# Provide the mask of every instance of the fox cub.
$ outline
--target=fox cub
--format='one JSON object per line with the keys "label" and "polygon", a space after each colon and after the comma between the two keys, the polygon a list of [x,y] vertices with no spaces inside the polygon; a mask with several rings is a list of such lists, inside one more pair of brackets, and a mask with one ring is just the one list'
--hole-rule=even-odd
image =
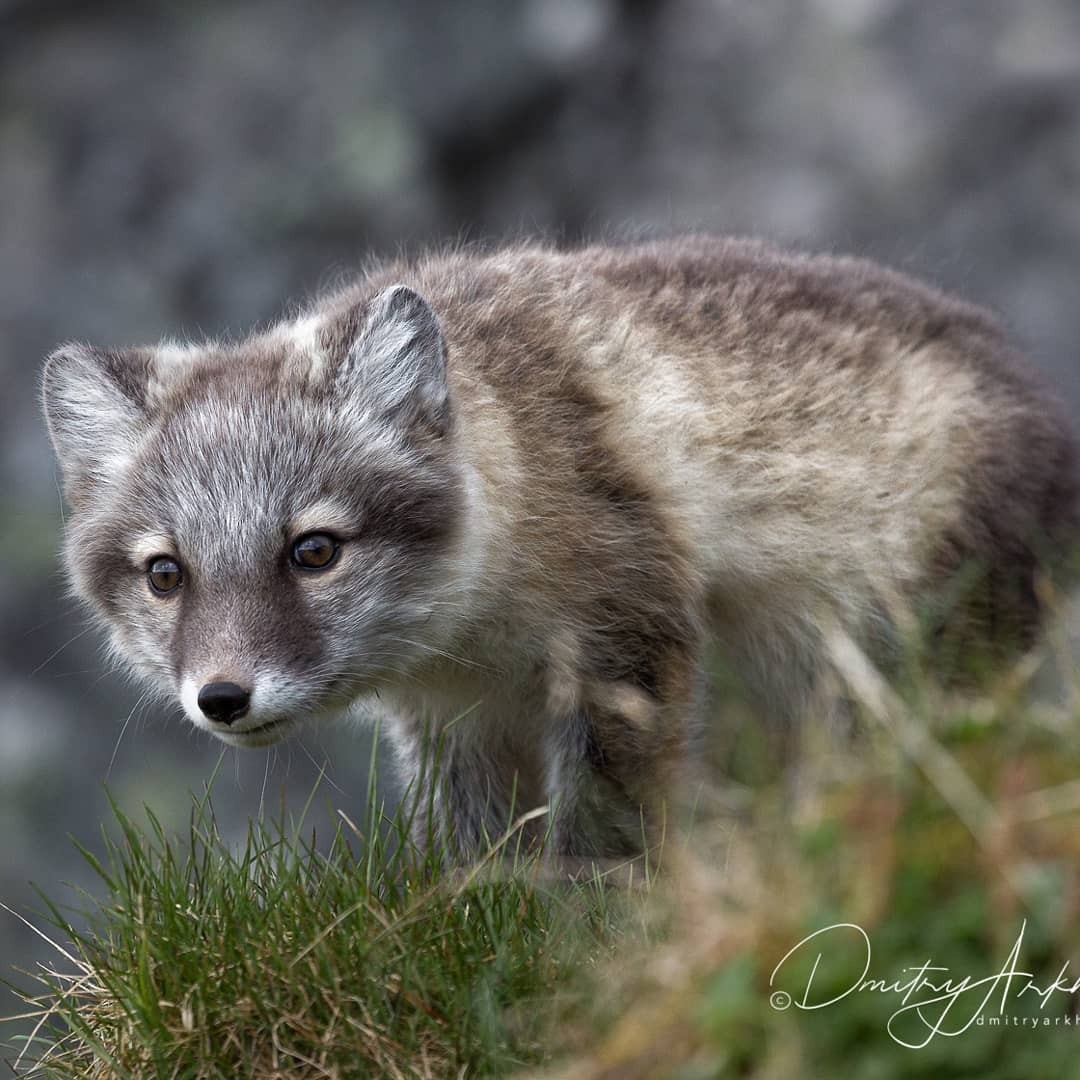
{"label": "fox cub", "polygon": [[530,245],[483,255],[453,251],[389,266],[244,342],[109,349],[66,344],[47,359],[43,407],[71,509],[65,554],[74,588],[107,627],[113,650],[160,693],[178,698],[189,721],[235,747],[266,746],[367,698],[381,711],[405,779],[417,781],[436,741],[439,763],[423,832],[467,858],[504,830],[514,812],[548,804],[547,841],[561,855],[613,855],[639,849],[678,779],[703,702],[705,645],[724,650],[774,723],[789,725],[807,710],[828,664],[822,628],[830,624],[880,655],[898,638],[894,612],[930,607],[969,565],[981,582],[960,611],[942,613],[982,639],[1030,640],[1040,616],[1035,583],[1041,560],[1076,534],[1075,447],[1063,417],[988,313],[861,260],[786,255],[754,242],[691,236],[674,241],[560,252]]}

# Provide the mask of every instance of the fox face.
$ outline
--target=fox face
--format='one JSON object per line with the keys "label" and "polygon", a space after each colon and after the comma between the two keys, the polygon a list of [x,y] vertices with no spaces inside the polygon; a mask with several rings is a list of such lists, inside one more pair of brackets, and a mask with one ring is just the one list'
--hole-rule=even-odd
{"label": "fox face", "polygon": [[284,737],[305,720],[336,712],[438,650],[464,557],[463,527],[466,480],[454,449],[455,431],[441,327],[425,299],[399,285],[333,320],[325,316],[272,331],[239,346],[105,351],[72,344],[51,355],[44,374],[44,407],[71,512],[65,551],[73,587],[106,625],[113,651],[156,691],[179,699],[190,722],[235,746],[265,745]]}

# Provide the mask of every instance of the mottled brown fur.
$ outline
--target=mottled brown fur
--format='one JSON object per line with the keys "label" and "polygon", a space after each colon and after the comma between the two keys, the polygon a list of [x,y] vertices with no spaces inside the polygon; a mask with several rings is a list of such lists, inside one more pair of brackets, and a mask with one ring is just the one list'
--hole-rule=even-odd
{"label": "mottled brown fur", "polygon": [[[72,534],[100,550],[100,565],[71,547],[76,583],[146,668],[161,673],[154,642],[173,654],[176,684],[204,677],[217,656],[238,672],[272,667],[284,701],[303,716],[377,688],[406,780],[419,777],[431,735],[442,759],[431,827],[467,852],[504,829],[513,810],[548,801],[555,848],[567,854],[625,853],[641,845],[678,776],[703,699],[703,656],[710,636],[718,640],[778,728],[790,728],[810,708],[824,667],[823,628],[835,625],[881,653],[897,642],[897,617],[931,607],[960,573],[977,566],[981,584],[937,616],[942,633],[962,626],[962,640],[1029,641],[1039,621],[1034,575],[1077,536],[1076,446],[1059,409],[986,312],[862,260],[787,255],[755,242],[690,237],[636,246],[559,252],[531,246],[483,254],[452,251],[386,267],[283,324],[234,346],[100,354],[62,350],[46,375],[46,409],[77,516]],[[116,566],[131,529],[107,509],[123,503],[150,537],[163,534],[191,564],[191,596],[176,600],[168,631]],[[343,564],[318,579],[296,578],[287,561],[290,522],[320,514],[321,499],[345,515]],[[93,433],[78,404],[86,393],[112,402],[127,439],[111,449],[115,481],[86,457]],[[248,561],[227,578],[231,552],[198,530],[233,521]],[[323,680],[305,689],[305,664]]]}

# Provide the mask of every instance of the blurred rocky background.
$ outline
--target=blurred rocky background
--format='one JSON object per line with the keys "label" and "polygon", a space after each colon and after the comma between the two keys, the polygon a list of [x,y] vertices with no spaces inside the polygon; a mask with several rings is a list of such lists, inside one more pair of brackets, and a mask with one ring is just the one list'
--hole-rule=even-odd
{"label": "blurred rocky background", "polygon": [[[68,835],[93,848],[109,790],[133,814],[145,802],[170,825],[183,825],[190,795],[212,773],[221,751],[169,710],[140,710],[136,693],[102,663],[99,640],[64,594],[56,557],[62,505],[36,399],[40,357],[66,338],[113,344],[238,333],[377,257],[434,243],[540,235],[562,242],[695,228],[765,235],[795,246],[860,252],[913,272],[996,308],[1073,404],[1080,403],[1080,5],[1074,0],[551,0],[180,2],[176,0],[0,0],[0,900],[23,913],[36,907],[29,880],[62,899],[62,882],[89,883]],[[354,733],[339,730],[266,753],[226,754],[214,789],[221,827],[241,833],[249,815],[302,805],[325,761],[329,764],[310,819],[324,829],[333,807],[362,805],[370,750]],[[12,917],[0,911],[0,968],[31,964],[49,953]],[[16,1005],[0,991],[0,1014]]]}

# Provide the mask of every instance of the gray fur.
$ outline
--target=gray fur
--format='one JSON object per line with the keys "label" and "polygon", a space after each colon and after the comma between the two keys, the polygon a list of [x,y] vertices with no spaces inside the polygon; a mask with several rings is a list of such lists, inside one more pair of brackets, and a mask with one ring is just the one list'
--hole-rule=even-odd
{"label": "gray fur", "polygon": [[373,304],[367,324],[350,348],[335,377],[335,384],[345,391],[369,400],[382,417],[389,421],[425,424],[442,435],[447,431],[449,419],[449,395],[443,338],[436,316],[425,300],[407,286],[398,285],[381,292]]}
{"label": "gray fur", "polygon": [[[899,616],[922,608],[971,563],[985,575],[974,601],[940,613],[940,633],[959,629],[964,640],[1028,643],[1039,621],[1034,578],[1048,557],[1077,536],[1075,443],[1058,409],[986,313],[865,262],[784,255],[756,243],[691,236],[680,241],[562,253],[531,246],[483,255],[452,252],[389,267],[243,343],[107,352],[69,345],[49,357],[43,384],[46,415],[71,507],[65,555],[75,589],[101,618],[116,652],[164,695],[179,695],[190,721],[235,745],[263,745],[377,692],[405,780],[422,784],[438,756],[433,820],[418,822],[469,855],[502,831],[516,812],[547,802],[553,846],[563,855],[623,854],[650,837],[683,767],[693,720],[701,711],[706,640],[718,639],[778,727],[795,727],[822,688],[822,627],[840,625],[862,643],[887,651]],[[227,725],[200,714],[196,692],[208,681],[231,681],[253,691],[250,713]],[[328,569],[310,573],[289,563],[291,544],[312,531],[337,536],[341,555]],[[173,595],[152,595],[144,575],[151,556],[176,558],[185,578]]]}

